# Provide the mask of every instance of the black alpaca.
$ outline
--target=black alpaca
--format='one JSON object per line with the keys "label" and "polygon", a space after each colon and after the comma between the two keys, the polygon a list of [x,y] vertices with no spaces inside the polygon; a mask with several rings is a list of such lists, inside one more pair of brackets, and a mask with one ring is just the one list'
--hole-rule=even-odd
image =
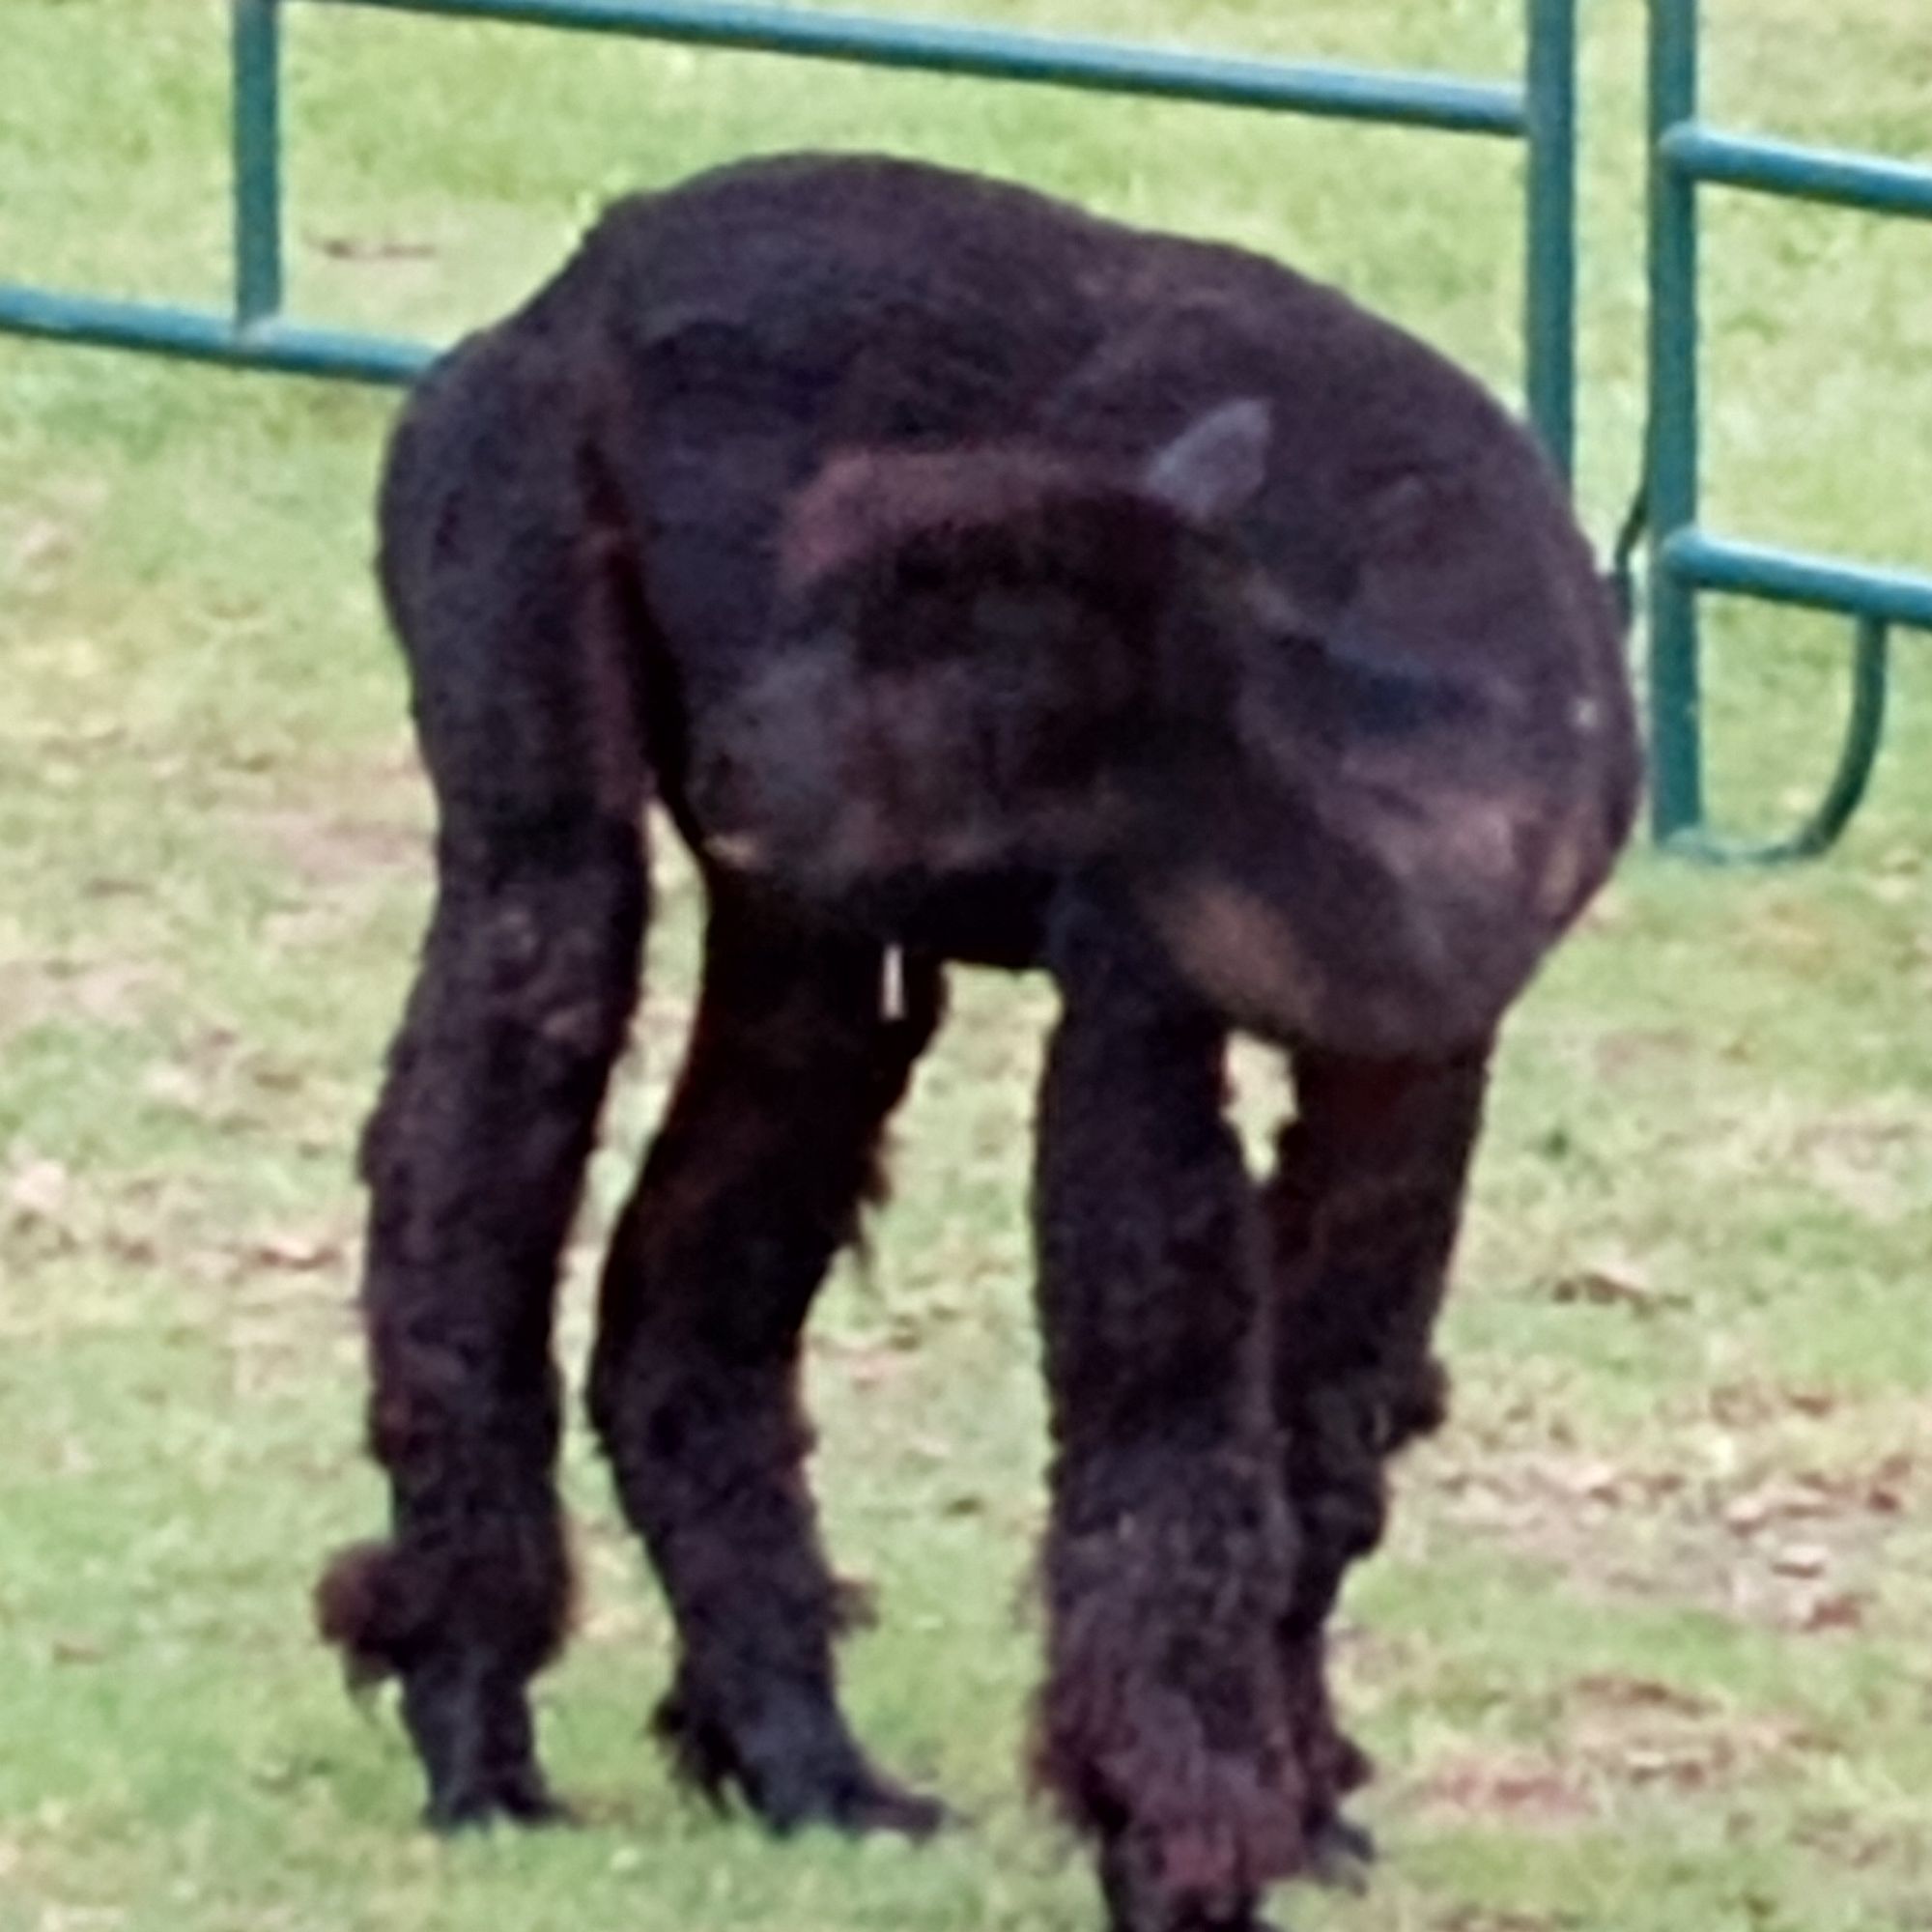
{"label": "black alpaca", "polygon": [[[740,167],[617,208],[528,306],[447,357],[410,404],[382,496],[382,573],[440,810],[438,907],[366,1148],[373,1448],[394,1486],[391,1537],[339,1556],[320,1589],[322,1625],[361,1675],[396,1674],[439,1826],[550,1816],[526,1688],[563,1640],[570,1583],[553,1469],[560,1421],[552,1293],[607,1082],[632,1012],[649,900],[642,827],[656,800],[698,857],[711,902],[701,1004],[682,1080],[609,1254],[588,1401],[625,1506],[664,1580],[682,1648],[658,1724],[687,1773],[772,1823],[926,1832],[941,1814],[868,1764],[836,1701],[838,1604],[806,1485],[799,1333],[828,1264],[880,1188],[881,1132],[941,1014],[945,961],[1049,970],[1065,1003],[1044,1073],[1034,1207],[1054,1449],[1039,1773],[1097,1851],[1114,1932],[1243,1932],[1265,1886],[1359,1843],[1338,1807],[1368,1768],[1330,1716],[1321,1634],[1345,1572],[1381,1534],[1387,1457],[1441,1417],[1444,1380],[1430,1350],[1495,1029],[1509,1003],[1603,878],[1629,828],[1638,762],[1615,627],[1560,488],[1523,434],[1454,366],[1338,296],[1253,256],[1110,225],[1012,187],[880,159],[792,158]],[[1257,1189],[1223,1116],[1223,1056],[1234,1028],[1291,1055],[1298,1101],[1275,1175]]]}

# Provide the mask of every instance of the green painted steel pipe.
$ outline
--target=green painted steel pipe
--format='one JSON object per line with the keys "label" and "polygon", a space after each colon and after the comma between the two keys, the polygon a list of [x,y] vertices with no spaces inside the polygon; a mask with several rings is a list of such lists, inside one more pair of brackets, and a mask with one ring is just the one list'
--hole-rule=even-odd
{"label": "green painted steel pipe", "polygon": [[1577,142],[1577,25],[1575,0],[1529,0],[1525,91],[1526,116],[1525,392],[1527,412],[1557,468],[1567,479],[1574,475],[1576,436]]}
{"label": "green painted steel pipe", "polygon": [[308,0],[310,4],[630,35],[668,42],[1193,101],[1492,135],[1522,135],[1528,120],[1521,88],[1440,76],[1264,61],[1111,42],[1053,37],[966,24],[927,23],[749,0]]}
{"label": "green painted steel pipe", "polygon": [[1889,634],[1882,620],[1862,615],[1858,621],[1854,639],[1851,696],[1843,740],[1835,769],[1817,807],[1796,832],[1784,838],[1761,842],[1740,842],[1718,838],[1702,825],[1685,830],[1670,840],[1669,850],[1709,864],[1755,867],[1795,863],[1820,856],[1836,842],[1861,803],[1869,785],[1883,739],[1889,693]]}
{"label": "green painted steel pipe", "polygon": [[1724,132],[1695,124],[1674,127],[1662,138],[1662,154],[1671,168],[1696,181],[1885,214],[1932,219],[1932,169],[1865,156]]}
{"label": "green painted steel pipe", "polygon": [[0,282],[0,329],[61,342],[145,351],[190,359],[290,373],[342,378],[380,384],[408,384],[435,359],[436,350],[414,342],[273,321],[240,327],[224,314],[51,292]]}
{"label": "green painted steel pipe", "polygon": [[[1575,0],[1525,0],[1531,43],[1523,86],[1429,74],[1267,61],[1095,40],[1065,39],[976,25],[917,22],[753,0],[307,0],[309,4],[624,34],[720,48],[752,50],[1526,140],[1529,145],[1525,385],[1529,413],[1560,469],[1571,470],[1575,429]],[[12,285],[0,287],[0,327],[260,367],[328,371],[337,347],[343,375],[358,380],[400,381],[433,355],[424,346],[284,322],[279,44],[283,0],[231,0],[235,293],[232,326],[193,309],[117,301]]]}
{"label": "green painted steel pipe", "polygon": [[242,326],[278,314],[284,300],[281,237],[279,0],[231,0],[232,92],[231,102],[236,319]]}
{"label": "green painted steel pipe", "polygon": [[[1669,849],[1719,864],[1779,863],[1815,856],[1837,838],[1864,795],[1880,748],[1886,709],[1889,625],[1932,630],[1932,578],[1715,537],[1699,528],[1698,188],[1719,185],[1878,213],[1932,218],[1932,171],[1881,158],[1718,130],[1698,121],[1698,0],[1649,0],[1650,422],[1645,489],[1651,542],[1651,676],[1652,822],[1656,838]],[[1844,613],[1857,620],[1852,702],[1836,770],[1820,805],[1796,834],[1768,843],[1740,844],[1716,838],[1707,827],[1702,754],[1697,596],[1704,590]]]}
{"label": "green painted steel pipe", "polygon": [[1649,708],[1653,835],[1666,841],[1704,821],[1696,595],[1690,582],[1665,563],[1663,539],[1695,526],[1699,509],[1698,245],[1695,183],[1665,158],[1664,142],[1673,128],[1695,120],[1697,98],[1697,0],[1652,0],[1649,14],[1649,418],[1645,491],[1651,529]]}
{"label": "green painted steel pipe", "polygon": [[1660,559],[1667,574],[1686,586],[1827,611],[1932,633],[1932,577],[1714,537],[1697,530],[1684,530],[1662,540]]}

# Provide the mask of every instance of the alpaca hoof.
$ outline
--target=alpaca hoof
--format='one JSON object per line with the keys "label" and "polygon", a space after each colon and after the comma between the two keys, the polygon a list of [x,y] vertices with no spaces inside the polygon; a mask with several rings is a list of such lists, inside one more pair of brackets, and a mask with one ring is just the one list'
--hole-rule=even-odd
{"label": "alpaca hoof", "polygon": [[1335,1814],[1326,1819],[1310,1835],[1308,1878],[1321,1887],[1358,1895],[1368,1889],[1370,1873],[1379,1855],[1373,1833],[1343,1815]]}
{"label": "alpaca hoof", "polygon": [[895,1835],[916,1842],[929,1839],[951,1821],[949,1809],[939,1801],[914,1792],[871,1769],[855,1750],[842,1763],[787,1765],[764,1778],[742,1775],[736,1780],[747,1803],[773,1832],[783,1837],[810,1828],[828,1828],[849,1836]]}
{"label": "alpaca hoof", "polygon": [[1275,1925],[1259,1916],[1259,1893],[1224,1891],[1211,1900],[1197,1893],[1177,1893],[1158,1880],[1146,1854],[1122,1833],[1102,1841],[1098,1871],[1107,1910],[1106,1932],[1277,1932]]}
{"label": "alpaca hoof", "polygon": [[1275,1920],[1259,1916],[1252,1906],[1236,1908],[1232,1914],[1187,1910],[1149,1918],[1144,1911],[1123,1918],[1116,1910],[1110,1911],[1106,1932],[1285,1932]]}
{"label": "alpaca hoof", "polygon": [[953,1822],[953,1814],[942,1801],[913,1791],[875,1774],[867,1774],[860,1780],[836,1791],[816,1817],[808,1812],[800,1823],[823,1822],[851,1836],[881,1834],[900,1836],[915,1842],[927,1840]]}
{"label": "alpaca hoof", "polygon": [[500,1821],[527,1829],[556,1829],[576,1826],[580,1821],[574,1809],[551,1794],[539,1775],[533,1772],[507,1776],[487,1786],[461,1789],[434,1795],[424,1810],[424,1824],[440,1837],[490,1830]]}
{"label": "alpaca hoof", "polygon": [[531,1795],[519,1794],[500,1802],[501,1813],[519,1826],[534,1830],[570,1830],[579,1828],[583,1820],[573,1805],[544,1791]]}
{"label": "alpaca hoof", "polygon": [[875,1771],[850,1736],[836,1707],[793,1706],[766,1711],[763,1720],[735,1733],[684,1686],[661,1704],[653,1728],[669,1750],[677,1773],[721,1807],[732,1791],[775,1833],[782,1836],[812,1827],[827,1827],[852,1836],[894,1834],[917,1841],[931,1837],[952,1819],[941,1802],[913,1792]]}

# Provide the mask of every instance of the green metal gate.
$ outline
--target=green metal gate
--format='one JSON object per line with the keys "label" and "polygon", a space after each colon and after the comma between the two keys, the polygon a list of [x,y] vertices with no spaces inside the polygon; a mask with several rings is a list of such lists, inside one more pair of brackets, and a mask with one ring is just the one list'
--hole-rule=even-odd
{"label": "green metal gate", "polygon": [[[1889,631],[1895,626],[1932,631],[1932,578],[1738,541],[1707,531],[1699,522],[1698,192],[1705,184],[1897,215],[1932,218],[1932,169],[1723,131],[1698,117],[1699,0],[1650,0],[1650,438],[1645,493],[1651,547],[1650,713],[1653,829],[1658,841],[1694,856],[1727,862],[1772,862],[1812,856],[1835,840],[1863,796],[1879,749],[1886,708]],[[1812,816],[1786,838],[1752,845],[1728,844],[1711,833],[1705,807],[1697,596],[1700,591],[1723,592],[1839,613],[1853,620],[1852,702],[1837,768]]]}
{"label": "green metal gate", "polygon": [[[913,22],[753,0],[299,0],[310,7],[343,6],[616,34],[711,48],[775,52],[824,60],[1377,123],[1518,140],[1526,149],[1526,394],[1529,416],[1567,475],[1574,449],[1576,0],[1527,0],[1524,74],[1517,84],[1208,54],[953,24]],[[264,368],[381,383],[409,382],[435,354],[427,344],[310,327],[283,312],[279,37],[284,0],[232,0],[234,300],[226,314],[0,283],[0,329]]]}

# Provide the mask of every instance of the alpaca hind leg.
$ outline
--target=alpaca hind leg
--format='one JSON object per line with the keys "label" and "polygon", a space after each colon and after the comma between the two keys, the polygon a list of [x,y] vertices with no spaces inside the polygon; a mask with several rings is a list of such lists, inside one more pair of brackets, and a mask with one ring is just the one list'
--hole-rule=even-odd
{"label": "alpaca hind leg", "polygon": [[429,1781],[428,1820],[440,1828],[553,1814],[533,1743],[526,1684],[562,1643],[570,1592],[564,1528],[554,1477],[560,1406],[551,1346],[554,1282],[608,1081],[634,1006],[648,895],[641,830],[646,781],[626,684],[636,658],[620,597],[599,574],[557,372],[512,331],[479,339],[432,377],[411,406],[393,450],[383,507],[384,590],[411,669],[418,734],[439,808],[437,901],[419,970],[362,1154],[371,1199],[363,1301],[373,1382],[369,1440],[390,1482],[389,1535],[338,1555],[318,1586],[318,1620],[356,1679],[400,1678],[404,1717]]}
{"label": "alpaca hind leg", "polygon": [[553,1480],[560,1406],[551,1350],[551,1308],[557,1260],[572,1216],[605,1083],[632,1001],[642,895],[636,835],[610,832],[579,851],[481,883],[452,866],[364,1157],[372,1206],[364,1303],[373,1377],[369,1440],[392,1486],[391,1536],[340,1554],[320,1586],[320,1620],[357,1678],[400,1676],[405,1719],[429,1780],[429,1821],[440,1827],[549,1816],[552,1807],[536,1762],[526,1686],[562,1642],[569,1589],[563,1524]]}

